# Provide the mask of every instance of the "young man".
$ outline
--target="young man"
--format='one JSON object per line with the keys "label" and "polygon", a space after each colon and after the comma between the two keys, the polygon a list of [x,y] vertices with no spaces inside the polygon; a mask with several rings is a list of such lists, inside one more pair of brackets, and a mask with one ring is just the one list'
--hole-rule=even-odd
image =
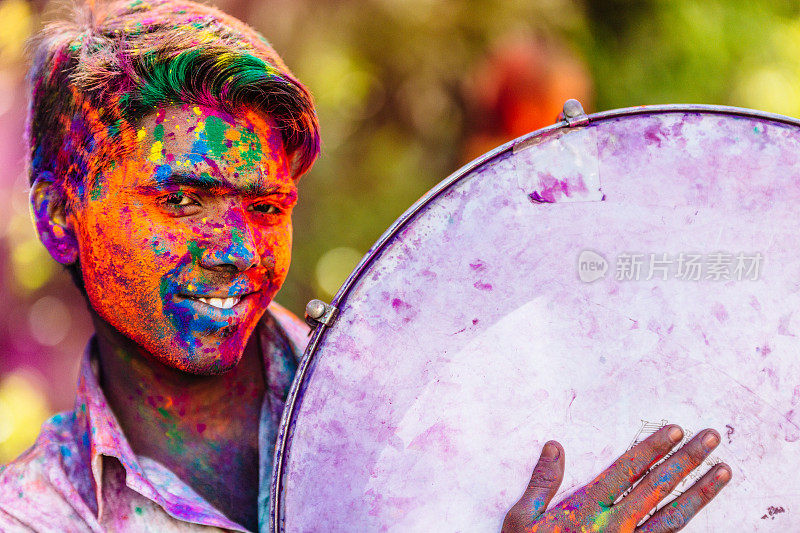
{"label": "young man", "polygon": [[291,247],[291,211],[297,197],[296,180],[311,166],[319,150],[318,126],[310,94],[292,75],[262,37],[243,24],[215,10],[189,3],[132,1],[88,11],[91,20],[47,27],[39,41],[31,77],[30,149],[31,204],[41,240],[56,260],[69,267],[86,295],[96,330],[82,365],[76,410],[46,423],[37,445],[3,473],[5,521],[36,530],[107,530],[145,527],[167,532],[179,520],[231,529],[256,529],[271,470],[272,448],[259,450],[259,441],[272,443],[289,383],[305,339],[305,327],[276,306],[264,313],[287,274]]}
{"label": "young man", "polygon": [[[305,340],[305,325],[271,302],[284,280],[290,262],[292,208],[297,198],[296,181],[312,164],[319,150],[318,128],[311,97],[259,34],[219,11],[190,2],[131,0],[88,11],[88,20],[49,26],[38,43],[31,78],[33,84],[29,124],[31,208],[42,241],[55,260],[68,267],[86,296],[96,330],[83,358],[75,410],[47,421],[35,445],[0,473],[0,531],[118,531],[265,530],[275,436],[286,394]],[[720,437],[711,429],[702,432],[618,505],[614,500],[683,437],[678,426],[667,426],[622,457],[619,462],[553,510],[544,512],[563,475],[563,452],[557,443],[547,444],[528,489],[505,523],[508,531],[590,527],[597,531],[632,531],[641,518],[716,445]],[[686,521],[726,483],[731,471],[724,465],[716,467],[672,506]],[[664,511],[648,520],[649,531],[672,531],[676,511]]]}

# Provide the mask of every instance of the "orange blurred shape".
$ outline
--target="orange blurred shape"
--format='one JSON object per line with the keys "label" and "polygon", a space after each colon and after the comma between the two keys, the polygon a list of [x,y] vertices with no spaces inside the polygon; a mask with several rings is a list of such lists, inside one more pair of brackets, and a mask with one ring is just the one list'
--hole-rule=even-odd
{"label": "orange blurred shape", "polygon": [[522,36],[510,36],[499,41],[468,77],[465,92],[468,115],[464,152],[465,160],[469,160],[507,141],[554,123],[562,109],[563,103],[570,98],[576,98],[588,109],[591,105],[592,96],[591,79],[583,62],[561,42],[553,38]]}

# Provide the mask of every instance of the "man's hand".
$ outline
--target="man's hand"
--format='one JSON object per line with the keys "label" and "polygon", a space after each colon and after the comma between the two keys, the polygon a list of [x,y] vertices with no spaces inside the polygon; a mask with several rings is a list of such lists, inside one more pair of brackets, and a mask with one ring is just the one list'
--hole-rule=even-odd
{"label": "man's hand", "polygon": [[[544,447],[529,484],[522,497],[507,514],[502,529],[503,533],[528,532],[574,532],[665,533],[679,531],[714,497],[731,478],[731,468],[723,463],[716,465],[682,494],[666,505],[643,523],[636,527],[664,498],[668,496],[679,482],[701,463],[720,442],[719,434],[711,428],[703,430],[666,460],[648,472],[651,467],[668,453],[683,437],[683,430],[675,425],[669,425],[657,431],[617,459],[611,466],[589,483],[550,509],[546,510],[562,481],[564,470],[564,450],[558,442],[550,441]],[[641,478],[640,482],[623,499],[617,500]]]}

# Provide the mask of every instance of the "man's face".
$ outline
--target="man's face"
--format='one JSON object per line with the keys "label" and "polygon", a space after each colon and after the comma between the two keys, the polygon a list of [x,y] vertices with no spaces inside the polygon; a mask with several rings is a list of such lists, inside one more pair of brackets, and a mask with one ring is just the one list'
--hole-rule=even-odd
{"label": "man's face", "polygon": [[138,127],[135,153],[108,163],[93,190],[86,190],[81,206],[72,215],[79,245],[79,258],[90,303],[101,318],[169,366],[196,374],[217,374],[236,366],[253,329],[285,278],[290,261],[292,229],[291,212],[298,196],[278,129],[262,115],[245,108],[232,116],[213,108],[185,105],[164,108],[144,118]]}

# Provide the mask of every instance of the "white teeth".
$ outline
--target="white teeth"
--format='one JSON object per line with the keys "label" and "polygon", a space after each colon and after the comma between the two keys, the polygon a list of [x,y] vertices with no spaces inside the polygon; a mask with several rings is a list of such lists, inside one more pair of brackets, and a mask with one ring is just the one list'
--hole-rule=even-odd
{"label": "white teeth", "polygon": [[239,297],[218,298],[218,297],[207,298],[201,297],[197,297],[198,300],[203,302],[214,307],[224,309],[230,309],[240,301]]}

